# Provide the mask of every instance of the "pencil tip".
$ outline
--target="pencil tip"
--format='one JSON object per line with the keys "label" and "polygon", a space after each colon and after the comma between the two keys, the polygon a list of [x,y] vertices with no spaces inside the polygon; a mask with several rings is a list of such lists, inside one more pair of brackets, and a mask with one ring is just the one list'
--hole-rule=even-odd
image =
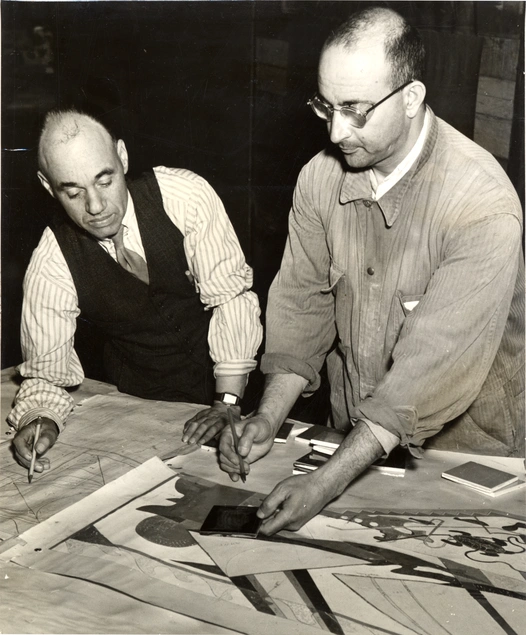
{"label": "pencil tip", "polygon": [[29,484],[31,484],[33,476],[31,474],[30,476],[29,474],[28,479]]}

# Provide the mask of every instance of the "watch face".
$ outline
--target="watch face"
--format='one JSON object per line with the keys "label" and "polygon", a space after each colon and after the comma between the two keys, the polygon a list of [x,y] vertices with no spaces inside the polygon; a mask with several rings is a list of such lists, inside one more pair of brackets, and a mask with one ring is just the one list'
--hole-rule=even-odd
{"label": "watch face", "polygon": [[223,393],[222,401],[226,404],[231,405],[237,405],[238,401],[238,397],[235,395],[227,393]]}

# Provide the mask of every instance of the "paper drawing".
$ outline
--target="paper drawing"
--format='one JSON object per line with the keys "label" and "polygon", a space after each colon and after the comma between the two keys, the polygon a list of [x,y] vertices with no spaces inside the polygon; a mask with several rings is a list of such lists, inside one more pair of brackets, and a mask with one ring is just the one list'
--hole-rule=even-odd
{"label": "paper drawing", "polygon": [[58,531],[55,543],[49,534],[43,554],[29,553],[36,542],[30,539],[27,549],[18,548],[14,562],[60,575],[69,574],[128,593],[139,602],[147,602],[195,617],[212,597],[215,612],[206,615],[213,623],[242,632],[303,633],[314,632],[434,635],[518,633],[519,615],[526,619],[526,524],[523,518],[506,517],[490,511],[470,514],[455,512],[396,512],[364,510],[319,515],[298,532],[282,532],[272,540],[201,536],[196,532],[212,505],[218,502],[231,505],[258,505],[261,494],[219,485],[204,479],[174,473],[155,458],[137,469],[152,476],[152,483],[145,487],[142,478],[133,480],[133,471],[127,476],[129,493],[126,502],[112,507],[107,500],[107,512],[80,520],[69,533]]}

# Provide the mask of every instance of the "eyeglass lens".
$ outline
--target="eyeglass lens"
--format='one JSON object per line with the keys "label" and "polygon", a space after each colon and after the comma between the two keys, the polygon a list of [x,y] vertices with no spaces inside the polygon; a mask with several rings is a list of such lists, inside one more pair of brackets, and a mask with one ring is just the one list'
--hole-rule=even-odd
{"label": "eyeglass lens", "polygon": [[[361,113],[349,106],[345,106],[339,109],[338,109],[342,117],[347,120],[354,126],[359,128],[364,127],[367,118]],[[330,106],[322,101],[316,96],[309,102],[315,114],[321,118],[328,121],[332,119],[334,109]]]}

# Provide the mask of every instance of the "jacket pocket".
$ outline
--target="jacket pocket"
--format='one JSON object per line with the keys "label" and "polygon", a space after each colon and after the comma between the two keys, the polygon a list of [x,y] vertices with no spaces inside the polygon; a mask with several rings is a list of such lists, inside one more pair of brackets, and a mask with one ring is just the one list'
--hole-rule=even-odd
{"label": "jacket pocket", "polygon": [[422,294],[418,295],[402,295],[399,291],[398,295],[402,308],[404,315],[405,316],[409,315],[416,307],[422,298],[423,296]]}

